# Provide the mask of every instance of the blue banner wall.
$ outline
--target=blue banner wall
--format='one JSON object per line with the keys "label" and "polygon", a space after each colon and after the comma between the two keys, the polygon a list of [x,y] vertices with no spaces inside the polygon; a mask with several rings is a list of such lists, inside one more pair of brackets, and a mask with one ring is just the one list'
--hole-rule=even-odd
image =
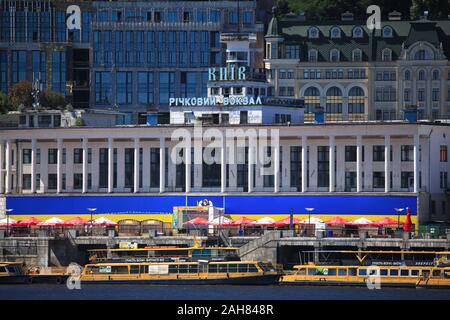
{"label": "blue banner wall", "polygon": [[88,214],[87,208],[93,207],[98,209],[96,214],[103,213],[172,213],[174,206],[194,206],[200,201],[206,199],[212,202],[215,207],[225,207],[225,214],[288,214],[292,208],[294,213],[305,213],[305,207],[314,207],[314,214],[365,215],[379,215],[396,214],[394,208],[402,208],[409,207],[413,215],[417,215],[417,196],[353,195],[237,195],[215,196],[151,195],[110,195],[88,196],[6,196],[6,207],[14,209],[12,215],[67,214]]}

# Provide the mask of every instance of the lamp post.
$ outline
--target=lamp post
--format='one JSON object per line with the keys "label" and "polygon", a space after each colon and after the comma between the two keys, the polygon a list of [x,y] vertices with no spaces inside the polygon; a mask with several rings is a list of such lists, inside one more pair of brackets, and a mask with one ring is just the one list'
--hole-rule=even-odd
{"label": "lamp post", "polygon": [[398,218],[397,231],[399,230],[400,220],[400,216],[401,212],[405,209],[403,208],[395,208],[393,209],[397,212]]}
{"label": "lamp post", "polygon": [[291,207],[290,212],[290,230],[293,230],[293,210]]}
{"label": "lamp post", "polygon": [[90,236],[92,236],[93,220],[93,216],[94,212],[98,209],[96,208],[87,208],[87,209],[90,213],[91,218],[90,221],[90,225],[91,223],[90,228],[91,226],[90,230],[91,228],[90,232]]}
{"label": "lamp post", "polygon": [[11,212],[15,209],[10,208],[9,209],[5,209],[5,213],[7,220],[7,226],[6,233],[8,237],[9,235],[9,216],[10,212]]}

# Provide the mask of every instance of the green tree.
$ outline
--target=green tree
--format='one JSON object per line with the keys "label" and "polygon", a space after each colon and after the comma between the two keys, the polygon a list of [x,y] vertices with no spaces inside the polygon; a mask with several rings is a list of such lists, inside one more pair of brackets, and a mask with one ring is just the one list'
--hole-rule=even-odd
{"label": "green tree", "polygon": [[450,12],[450,0],[412,0],[412,4],[410,12],[412,17],[416,19],[423,15],[424,11],[429,11],[429,18],[436,19],[447,19],[448,15]]}
{"label": "green tree", "polygon": [[0,93],[0,113],[5,113],[9,112],[11,107],[10,106],[8,97],[5,93],[1,92]]}
{"label": "green tree", "polygon": [[56,92],[46,91],[40,95],[40,103],[44,108],[49,109],[64,109],[66,105],[66,101],[64,96],[61,94]]}
{"label": "green tree", "polygon": [[27,81],[20,81],[14,85],[10,88],[8,97],[12,110],[17,110],[20,105],[22,105],[26,108],[32,107],[33,102],[33,98],[31,94],[32,90],[32,86],[31,82]]}

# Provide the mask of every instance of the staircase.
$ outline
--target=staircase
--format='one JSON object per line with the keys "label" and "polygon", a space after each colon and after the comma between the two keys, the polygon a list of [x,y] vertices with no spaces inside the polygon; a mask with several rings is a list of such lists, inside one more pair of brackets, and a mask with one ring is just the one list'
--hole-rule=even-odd
{"label": "staircase", "polygon": [[257,260],[270,261],[275,264],[277,263],[277,253],[278,241],[281,237],[281,231],[267,231],[264,235],[257,239],[253,240],[239,248],[239,254],[242,260]]}

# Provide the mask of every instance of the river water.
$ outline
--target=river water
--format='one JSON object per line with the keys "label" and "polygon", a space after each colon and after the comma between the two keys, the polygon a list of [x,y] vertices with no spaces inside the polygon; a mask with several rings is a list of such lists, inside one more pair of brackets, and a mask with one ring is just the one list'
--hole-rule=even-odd
{"label": "river water", "polygon": [[80,290],[70,290],[64,285],[44,285],[34,284],[32,285],[0,285],[0,300],[54,299],[73,300],[96,299],[131,299],[136,300],[140,299],[161,300],[169,299],[174,300],[310,300],[349,300],[353,299],[372,300],[391,300],[402,299],[413,300],[417,299],[432,300],[450,300],[450,290],[424,289],[408,289],[382,288],[378,290],[370,290],[366,288],[340,287],[269,286],[183,286],[143,285],[82,285]]}

